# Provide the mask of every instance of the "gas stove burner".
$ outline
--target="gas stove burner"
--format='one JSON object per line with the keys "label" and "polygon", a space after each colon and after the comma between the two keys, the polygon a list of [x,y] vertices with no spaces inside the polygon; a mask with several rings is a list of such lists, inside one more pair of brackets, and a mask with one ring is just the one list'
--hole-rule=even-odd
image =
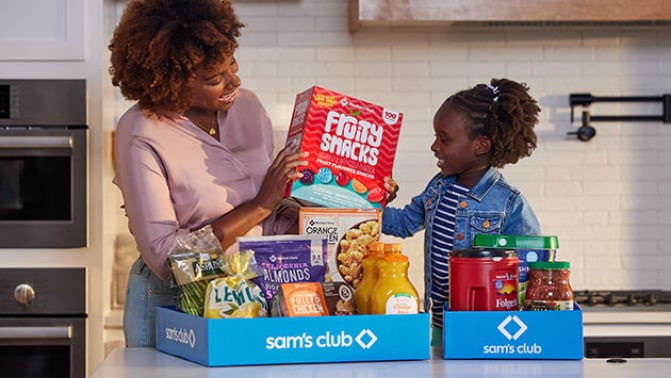
{"label": "gas stove burner", "polygon": [[590,306],[598,305],[613,306],[617,305],[632,306],[654,306],[658,304],[671,304],[671,291],[659,290],[627,290],[601,291],[584,290],[580,291],[574,291],[574,300],[580,304]]}

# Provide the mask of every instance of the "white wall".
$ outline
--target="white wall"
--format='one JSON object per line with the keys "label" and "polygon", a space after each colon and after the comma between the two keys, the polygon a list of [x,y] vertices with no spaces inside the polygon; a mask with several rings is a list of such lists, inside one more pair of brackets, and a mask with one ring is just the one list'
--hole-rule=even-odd
{"label": "white wall", "polygon": [[[270,112],[281,140],[288,126],[295,94],[315,84],[393,108],[406,114],[393,173],[401,186],[400,196],[392,205],[401,206],[421,190],[437,169],[429,146],[432,140],[431,116],[447,95],[494,77],[506,77],[527,82],[544,111],[537,130],[539,145],[532,157],[504,169],[504,174],[528,196],[541,221],[545,233],[559,235],[561,258],[572,262],[572,282],[575,289],[611,289],[660,288],[671,289],[671,256],[666,249],[671,237],[671,124],[651,122],[594,124],[598,134],[589,144],[565,135],[579,125],[570,123],[569,93],[588,92],[598,96],[655,96],[671,92],[671,31],[668,27],[646,28],[619,27],[509,28],[368,28],[351,35],[348,30],[346,1],[312,0],[238,1],[233,2],[239,16],[247,25],[240,40],[239,57],[243,85],[257,92]],[[661,114],[661,106],[648,104],[600,104],[592,105],[592,115],[625,114]],[[404,240],[405,249],[412,257],[414,283],[421,286],[422,236]]]}

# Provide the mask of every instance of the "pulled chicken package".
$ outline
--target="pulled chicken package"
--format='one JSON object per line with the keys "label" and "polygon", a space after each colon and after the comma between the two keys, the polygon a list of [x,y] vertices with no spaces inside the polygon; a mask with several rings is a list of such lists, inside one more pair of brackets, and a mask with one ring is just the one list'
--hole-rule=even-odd
{"label": "pulled chicken package", "polygon": [[171,247],[168,257],[173,279],[177,287],[176,301],[178,310],[192,315],[203,316],[205,295],[209,282],[216,278],[223,276],[221,269],[222,262],[221,257],[222,251],[220,243],[212,232],[211,228],[207,226],[184,236],[178,236]]}
{"label": "pulled chicken package", "polygon": [[260,268],[256,262],[253,251],[247,250],[225,255],[222,270],[226,273],[226,277],[217,278],[209,282],[205,296],[204,318],[254,318],[267,316],[267,303],[261,288],[251,281],[262,274]]}
{"label": "pulled chicken package", "polygon": [[348,284],[344,282],[327,282],[323,283],[309,282],[299,282],[281,284],[278,293],[270,302],[271,314],[274,317],[290,317],[313,316],[340,315],[352,315],[356,313],[356,309],[354,299],[354,289]]}
{"label": "pulled chicken package", "polygon": [[277,317],[323,316],[329,315],[322,285],[317,282],[297,282],[293,283],[287,283],[281,284],[279,290],[276,295],[271,301],[271,315]]}
{"label": "pulled chicken package", "polygon": [[327,243],[326,239],[320,237],[293,235],[280,235],[276,236],[244,237],[238,238],[239,250],[253,250],[257,262],[262,269],[263,275],[257,282],[264,292],[267,300],[271,299],[279,289],[280,285],[284,283],[301,282],[324,282],[326,269]]}

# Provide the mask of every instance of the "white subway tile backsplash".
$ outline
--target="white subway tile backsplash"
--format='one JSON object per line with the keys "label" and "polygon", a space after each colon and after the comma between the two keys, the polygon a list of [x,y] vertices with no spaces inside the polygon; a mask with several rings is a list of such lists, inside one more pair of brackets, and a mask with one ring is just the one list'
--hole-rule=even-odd
{"label": "white subway tile backsplash", "polygon": [[587,63],[595,61],[595,49],[590,46],[548,46],[543,49],[543,58],[548,61],[556,61],[560,62],[565,61],[578,61]]}
{"label": "white subway tile backsplash", "polygon": [[261,31],[257,32],[251,32],[247,30],[238,38],[238,42],[243,46],[253,47],[260,46],[264,47],[267,46],[273,46],[277,44],[277,33],[271,32],[265,32]]}
{"label": "white subway tile backsplash", "polygon": [[317,61],[327,61],[331,62],[338,61],[345,61],[350,62],[355,60],[356,56],[356,50],[349,47],[315,47]]}
{"label": "white subway tile backsplash", "polygon": [[383,62],[387,63],[391,62],[391,47],[387,46],[366,46],[362,47],[354,48],[355,58],[360,62]]}
{"label": "white subway tile backsplash", "polygon": [[487,62],[477,61],[462,61],[449,62],[437,61],[435,62],[431,62],[430,69],[430,74],[433,76],[461,76],[463,75],[471,77],[469,86],[483,82],[489,82],[490,78],[495,77],[502,77],[505,73],[506,66],[505,62],[499,61],[491,61]]}
{"label": "white subway tile backsplash", "polygon": [[574,62],[556,61],[543,61],[541,62],[534,62],[532,66],[532,75],[539,76],[580,76],[583,72],[583,63],[575,61]]}
{"label": "white subway tile backsplash", "polygon": [[395,77],[413,77],[411,78],[428,77],[429,75],[429,62],[398,62],[392,64],[392,76]]}
{"label": "white subway tile backsplash", "polygon": [[391,76],[392,68],[392,63],[387,61],[363,60],[365,61],[358,61],[354,63],[355,73],[356,77],[377,76]]}
{"label": "white subway tile backsplash", "polygon": [[319,46],[342,46],[349,45],[351,42],[352,36],[347,33],[343,32],[326,31],[312,32],[308,30],[301,31],[277,33],[277,47],[305,47],[310,46],[314,47]]}

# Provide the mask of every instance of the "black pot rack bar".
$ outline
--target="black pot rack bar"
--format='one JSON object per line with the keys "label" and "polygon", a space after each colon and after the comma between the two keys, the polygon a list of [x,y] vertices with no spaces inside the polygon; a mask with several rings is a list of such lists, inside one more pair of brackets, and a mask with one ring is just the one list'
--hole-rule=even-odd
{"label": "black pot rack bar", "polygon": [[638,122],[643,121],[671,123],[671,94],[664,94],[660,96],[594,96],[589,93],[573,93],[569,95],[569,100],[571,108],[571,122],[574,122],[574,107],[580,106],[585,108],[596,102],[658,102],[662,104],[662,115],[591,115],[589,110],[582,110],[582,124],[577,131],[566,133],[569,135],[575,135],[580,141],[588,141],[596,135],[596,129],[590,125],[593,122]]}

